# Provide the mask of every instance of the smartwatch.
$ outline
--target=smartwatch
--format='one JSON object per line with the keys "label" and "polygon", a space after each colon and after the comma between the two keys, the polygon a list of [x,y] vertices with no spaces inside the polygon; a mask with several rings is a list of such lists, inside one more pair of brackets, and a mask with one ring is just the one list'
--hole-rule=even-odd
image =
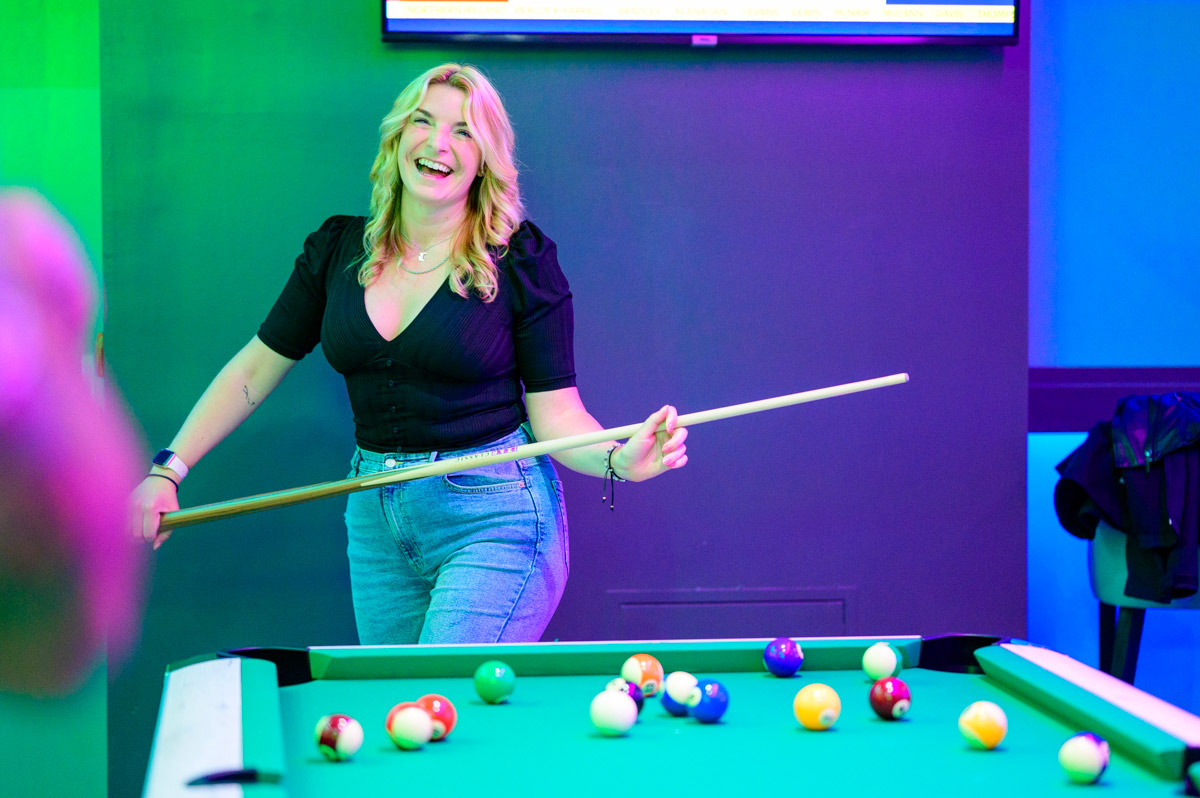
{"label": "smartwatch", "polygon": [[186,477],[189,469],[187,465],[172,451],[168,449],[161,449],[155,456],[152,461],[154,465],[174,471],[178,475],[181,480]]}

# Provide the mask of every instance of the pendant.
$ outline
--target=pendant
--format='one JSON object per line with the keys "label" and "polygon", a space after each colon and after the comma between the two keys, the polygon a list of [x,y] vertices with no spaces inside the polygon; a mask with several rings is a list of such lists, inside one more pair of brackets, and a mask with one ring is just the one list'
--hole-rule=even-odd
{"label": "pendant", "polygon": [[425,258],[428,253],[426,252],[419,252],[418,257],[418,261],[423,263],[424,261],[425,263]]}

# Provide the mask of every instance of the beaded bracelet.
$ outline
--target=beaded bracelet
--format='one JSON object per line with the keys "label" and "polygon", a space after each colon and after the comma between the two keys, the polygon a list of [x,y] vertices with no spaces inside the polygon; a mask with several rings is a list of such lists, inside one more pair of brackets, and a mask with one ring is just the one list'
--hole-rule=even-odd
{"label": "beaded bracelet", "polygon": [[608,500],[610,504],[610,510],[615,510],[615,482],[628,482],[617,474],[611,464],[612,456],[617,449],[621,448],[622,444],[617,443],[608,450],[606,458],[606,468],[604,476],[604,493],[609,495],[602,495],[602,502]]}

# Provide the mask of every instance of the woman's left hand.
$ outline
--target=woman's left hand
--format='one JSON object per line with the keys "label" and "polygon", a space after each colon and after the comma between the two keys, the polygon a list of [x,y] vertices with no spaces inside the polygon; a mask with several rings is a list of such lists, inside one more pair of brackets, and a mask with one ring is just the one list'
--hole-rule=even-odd
{"label": "woman's left hand", "polygon": [[[667,405],[648,417],[641,427],[612,455],[612,466],[618,476],[629,481],[639,482],[652,478],[669,470],[683,467],[688,461],[685,443],[687,432],[686,427],[678,427],[678,414],[675,406]],[[665,425],[665,429],[659,432],[659,427]]]}

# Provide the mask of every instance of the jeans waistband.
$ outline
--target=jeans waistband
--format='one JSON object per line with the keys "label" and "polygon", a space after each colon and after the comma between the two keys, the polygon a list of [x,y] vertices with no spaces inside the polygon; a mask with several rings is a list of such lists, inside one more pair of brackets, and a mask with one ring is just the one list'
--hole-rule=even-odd
{"label": "jeans waistband", "polygon": [[522,425],[513,432],[494,441],[469,448],[443,451],[380,453],[357,447],[356,452],[361,462],[371,463],[388,468],[393,468],[403,465],[410,465],[454,458],[477,453],[511,448],[534,441],[532,436],[526,425]]}

